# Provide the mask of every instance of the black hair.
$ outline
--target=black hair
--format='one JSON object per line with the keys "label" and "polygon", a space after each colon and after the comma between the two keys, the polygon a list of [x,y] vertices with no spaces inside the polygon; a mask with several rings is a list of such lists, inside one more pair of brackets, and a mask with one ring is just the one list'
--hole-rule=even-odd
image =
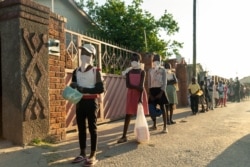
{"label": "black hair", "polygon": [[154,54],[153,59],[154,61],[155,58],[159,58],[159,61],[161,61],[161,56],[158,54]]}
{"label": "black hair", "polygon": [[164,64],[165,69],[171,69],[171,64],[166,62]]}
{"label": "black hair", "polygon": [[138,57],[138,58],[140,62],[142,58],[140,54],[138,53],[133,53],[131,57],[132,60],[134,57]]}

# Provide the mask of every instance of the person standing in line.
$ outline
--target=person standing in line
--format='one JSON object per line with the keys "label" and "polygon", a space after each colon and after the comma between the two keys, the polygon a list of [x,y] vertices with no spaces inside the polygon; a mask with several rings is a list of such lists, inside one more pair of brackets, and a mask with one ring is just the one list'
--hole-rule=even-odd
{"label": "person standing in line", "polygon": [[[78,128],[78,133],[80,149],[80,155],[75,158],[72,163],[78,163],[84,161],[84,166],[88,166],[93,165],[97,162],[96,156],[97,144],[97,114],[99,109],[98,100],[99,95],[104,92],[104,86],[103,81],[100,70],[92,65],[93,61],[93,57],[96,55],[96,51],[95,47],[91,44],[85,44],[80,48],[81,54],[80,58],[81,62],[81,66],[77,68],[73,71],[72,78],[72,83],[69,85],[73,88],[76,88],[79,92],[83,93],[82,99],[76,105],[76,120]],[[90,133],[91,147],[91,152],[88,158],[86,152],[87,142],[86,144],[87,136],[87,127]],[[88,121],[88,127],[86,124]]]}
{"label": "person standing in line", "polygon": [[213,89],[214,95],[215,104],[214,108],[217,108],[218,107],[219,97],[218,86],[218,82],[215,82],[214,89],[213,87],[214,91]]}
{"label": "person standing in line", "polygon": [[228,83],[228,99],[229,101],[234,102],[235,100],[235,93],[234,86],[234,82],[232,78],[231,77]]}
{"label": "person standing in line", "polygon": [[223,107],[224,99],[224,86],[222,81],[219,81],[218,88],[219,97],[218,106],[219,106]]}
{"label": "person standing in line", "polygon": [[240,102],[241,97],[240,94],[240,89],[241,85],[239,79],[238,81],[238,77],[236,77],[234,91],[235,89],[235,100],[236,102]]}
{"label": "person standing in line", "polygon": [[206,107],[206,111],[210,110],[209,109],[209,104],[211,100],[211,96],[210,96],[208,88],[208,80],[206,76],[204,79],[204,91],[205,97]]}
{"label": "person standing in line", "polygon": [[209,101],[209,108],[210,110],[214,110],[215,101],[214,96],[214,82],[210,76],[208,79],[207,85],[208,83],[208,93],[210,98]]}
{"label": "person standing in line", "polygon": [[190,95],[191,109],[193,114],[196,115],[198,113],[199,103],[199,97],[198,93],[200,90],[200,85],[196,82],[196,78],[194,76],[192,79],[192,83],[190,83],[188,87],[188,92],[189,90]]}
{"label": "person standing in line", "polygon": [[228,106],[225,104],[227,104],[228,90],[228,86],[227,82],[223,82],[224,88],[224,97],[223,101],[224,99],[223,103],[224,107]]}
{"label": "person standing in line", "polygon": [[205,77],[205,81],[200,81],[200,87],[203,93],[200,97],[200,103],[202,108],[201,112],[205,112],[208,111],[209,96],[208,91],[206,84],[206,79]]}
{"label": "person standing in line", "polygon": [[121,138],[116,142],[118,143],[122,143],[127,142],[127,132],[128,128],[131,118],[131,116],[136,115],[137,111],[138,103],[141,102],[143,106],[145,116],[146,115],[148,115],[148,105],[147,94],[144,86],[146,73],[145,72],[141,67],[140,60],[141,62],[141,55],[139,54],[134,53],[131,58],[131,68],[128,68],[129,70],[123,73],[126,77],[127,96],[126,105],[126,114],[124,123],[123,134]]}
{"label": "person standing in line", "polygon": [[175,84],[178,84],[178,82],[177,78],[175,74],[172,70],[171,65],[170,63],[165,63],[166,75],[167,81],[167,85],[166,89],[167,95],[169,102],[170,103],[164,106],[166,107],[167,123],[169,125],[174,124],[177,122],[173,121],[173,116],[174,108],[175,110],[177,103],[178,105],[178,100],[177,95],[176,88]]}
{"label": "person standing in line", "polygon": [[[160,106],[161,111],[162,109],[163,123],[163,128],[162,132],[164,133],[168,133],[167,125],[166,122],[167,122],[166,117],[166,112],[165,105],[168,104],[168,98],[166,92],[166,87],[167,83],[166,76],[166,72],[165,68],[161,66],[161,59],[160,55],[156,54],[157,55],[153,55],[153,68],[151,68],[149,69],[148,78],[149,98],[149,103],[153,103]],[[157,129],[156,122],[156,117],[151,117],[151,118],[153,122],[153,126],[149,128],[151,129],[149,130],[155,130]]]}

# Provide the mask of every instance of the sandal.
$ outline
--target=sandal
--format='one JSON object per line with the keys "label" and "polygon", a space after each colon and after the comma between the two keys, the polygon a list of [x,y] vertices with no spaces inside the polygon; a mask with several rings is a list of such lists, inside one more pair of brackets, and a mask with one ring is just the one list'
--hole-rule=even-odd
{"label": "sandal", "polygon": [[150,131],[157,130],[157,127],[155,126],[153,126],[149,128]]}
{"label": "sandal", "polygon": [[90,158],[92,159],[86,159],[86,160],[83,165],[85,167],[95,166],[94,165],[99,161],[95,158]]}
{"label": "sandal", "polygon": [[125,137],[120,138],[117,142],[118,143],[122,143],[127,142],[127,138]]}
{"label": "sandal", "polygon": [[81,155],[77,156],[72,162],[73,163],[78,163],[86,160],[87,158]]}

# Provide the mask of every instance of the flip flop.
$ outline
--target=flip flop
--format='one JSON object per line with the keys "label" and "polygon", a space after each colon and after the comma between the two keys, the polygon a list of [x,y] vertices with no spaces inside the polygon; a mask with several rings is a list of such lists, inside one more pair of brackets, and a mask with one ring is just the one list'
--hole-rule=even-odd
{"label": "flip flop", "polygon": [[81,156],[83,155],[80,155],[76,157],[72,162],[73,163],[78,163],[86,160],[88,158]]}
{"label": "flip flop", "polygon": [[90,167],[95,165],[98,161],[97,159],[92,160],[94,159],[86,159],[86,161],[84,161],[83,167]]}

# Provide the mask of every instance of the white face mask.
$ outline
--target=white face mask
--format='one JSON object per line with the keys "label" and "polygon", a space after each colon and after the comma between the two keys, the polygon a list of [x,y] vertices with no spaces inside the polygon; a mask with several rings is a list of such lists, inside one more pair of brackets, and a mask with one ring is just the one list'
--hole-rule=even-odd
{"label": "white face mask", "polygon": [[140,66],[140,62],[134,61],[131,62],[131,67],[134,68],[139,68]]}
{"label": "white face mask", "polygon": [[92,56],[81,55],[81,59],[82,63],[91,64],[92,64]]}
{"label": "white face mask", "polygon": [[153,67],[157,69],[160,67],[160,61],[154,61],[153,63]]}
{"label": "white face mask", "polygon": [[170,69],[166,69],[167,73],[171,73],[173,71]]}

